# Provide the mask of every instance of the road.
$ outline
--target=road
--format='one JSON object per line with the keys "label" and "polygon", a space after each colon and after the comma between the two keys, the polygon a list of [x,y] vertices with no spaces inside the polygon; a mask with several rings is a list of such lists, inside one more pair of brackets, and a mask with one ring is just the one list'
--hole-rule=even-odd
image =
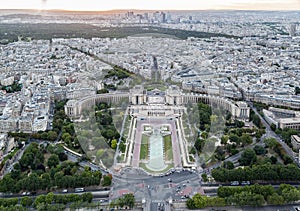
{"label": "road", "polygon": [[190,192],[191,195],[196,192],[200,192],[201,189],[199,181],[200,181],[199,175],[195,172],[186,170],[174,170],[165,174],[158,176],[153,177],[148,175],[137,169],[125,169],[119,176],[115,175],[113,178],[113,186],[111,190],[111,195],[110,199],[114,199],[120,197],[124,193],[134,193],[137,201],[142,201],[144,198],[146,201],[144,209],[149,211],[156,210],[170,210],[169,200],[176,201],[181,201],[186,200],[184,196],[185,193]]}
{"label": "road", "polygon": [[20,160],[24,152],[29,145],[28,143],[27,145],[26,145],[22,148],[21,148],[16,156],[10,165],[6,167],[6,168],[3,173],[3,177],[4,176],[8,173],[9,173],[13,170],[13,166]]}

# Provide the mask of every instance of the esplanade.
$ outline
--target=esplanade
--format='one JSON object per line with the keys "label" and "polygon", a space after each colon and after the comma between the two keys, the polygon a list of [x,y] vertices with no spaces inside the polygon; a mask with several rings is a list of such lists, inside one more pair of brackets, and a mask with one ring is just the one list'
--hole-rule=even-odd
{"label": "esplanade", "polygon": [[77,100],[69,100],[65,106],[65,112],[68,116],[73,118],[80,117],[84,109],[90,108],[99,102],[116,103],[120,102],[124,100],[129,100],[129,105],[150,105],[152,104],[168,106],[177,106],[175,105],[181,106],[189,103],[193,103],[202,102],[208,104],[219,106],[229,111],[232,115],[234,117],[241,120],[249,120],[250,113],[250,109],[246,103],[242,101],[235,102],[229,99],[217,96],[210,95],[204,94],[195,94],[193,93],[189,94],[183,93],[179,87],[174,85],[169,87],[166,91],[162,91],[155,89],[151,91],[146,91],[142,85],[139,85],[132,88],[129,93],[113,93],[99,94],[92,96],[88,96],[84,98]]}

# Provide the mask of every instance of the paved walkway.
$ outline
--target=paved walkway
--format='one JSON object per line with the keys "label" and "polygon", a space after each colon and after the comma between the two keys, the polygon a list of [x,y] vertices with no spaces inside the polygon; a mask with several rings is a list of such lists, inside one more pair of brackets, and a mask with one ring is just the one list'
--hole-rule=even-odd
{"label": "paved walkway", "polygon": [[175,121],[176,120],[168,120],[168,122],[171,126],[171,134],[172,142],[173,158],[174,166],[175,168],[180,167],[182,166],[181,159],[181,155],[179,147],[179,142],[176,128]]}
{"label": "paved walkway", "polygon": [[135,142],[134,147],[132,163],[133,168],[134,167],[139,167],[140,153],[141,141],[143,129],[143,126],[146,124],[154,125],[159,127],[167,124],[171,126],[170,128],[171,134],[172,143],[173,157],[174,166],[176,167],[180,167],[182,166],[181,161],[181,155],[180,151],[178,138],[175,120],[170,120],[154,118],[151,118],[147,120],[137,120],[137,124],[136,129],[134,141]]}
{"label": "paved walkway", "polygon": [[141,145],[142,133],[143,129],[142,126],[144,123],[140,121],[142,120],[137,120],[136,131],[135,130],[134,144],[134,148],[132,162],[132,166],[137,168],[138,166],[139,168],[140,152]]}

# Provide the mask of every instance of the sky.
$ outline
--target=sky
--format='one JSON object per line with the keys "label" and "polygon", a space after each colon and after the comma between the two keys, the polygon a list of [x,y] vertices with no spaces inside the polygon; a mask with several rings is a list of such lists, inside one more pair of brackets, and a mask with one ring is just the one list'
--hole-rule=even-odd
{"label": "sky", "polygon": [[133,9],[156,10],[200,10],[213,9],[220,10],[218,9],[259,10],[300,10],[300,0],[0,0],[0,9],[60,9],[67,10],[90,11],[98,11],[118,9]]}

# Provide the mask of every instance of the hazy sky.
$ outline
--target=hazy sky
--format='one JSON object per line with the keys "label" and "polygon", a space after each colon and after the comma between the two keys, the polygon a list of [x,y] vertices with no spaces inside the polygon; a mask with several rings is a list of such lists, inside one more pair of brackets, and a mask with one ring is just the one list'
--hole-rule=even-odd
{"label": "hazy sky", "polygon": [[300,0],[0,0],[0,9],[54,9],[77,10],[94,10],[92,11],[100,10],[123,9],[138,9],[161,10],[191,10],[214,9],[246,9],[269,10],[300,10]]}

